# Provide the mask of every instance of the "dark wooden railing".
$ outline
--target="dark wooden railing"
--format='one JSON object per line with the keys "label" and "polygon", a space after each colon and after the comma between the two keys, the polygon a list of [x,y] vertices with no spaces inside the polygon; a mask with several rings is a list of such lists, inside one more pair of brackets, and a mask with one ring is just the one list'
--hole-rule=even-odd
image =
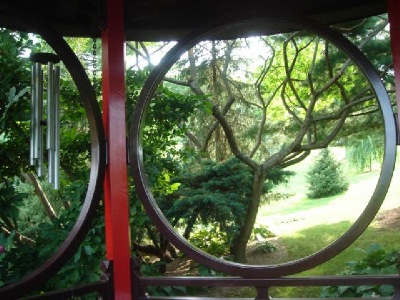
{"label": "dark wooden railing", "polygon": [[[269,289],[275,287],[307,287],[340,286],[384,285],[388,285],[393,286],[395,292],[393,297],[387,297],[383,299],[400,299],[400,275],[386,275],[384,276],[327,276],[305,277],[287,277],[263,279],[257,278],[225,277],[164,277],[134,276],[133,290],[138,294],[138,299],[143,300],[165,300],[169,299],[180,300],[222,300],[226,299],[233,300],[238,299],[247,300],[252,299],[259,300],[282,299],[290,299],[288,298],[274,298],[269,293]],[[146,293],[147,287],[151,286],[175,286],[196,287],[204,289],[204,287],[229,287],[234,288],[253,287],[257,295],[253,298],[240,298],[208,297],[191,295],[185,296],[151,296]],[[41,299],[68,299],[85,295],[96,293],[100,299],[113,299],[112,286],[112,279],[103,278],[101,281],[72,288],[30,297],[24,299],[28,300]],[[329,299],[327,298],[303,298],[299,294],[297,298],[289,298],[293,300],[300,299]],[[372,297],[369,299],[377,299],[377,297]]]}

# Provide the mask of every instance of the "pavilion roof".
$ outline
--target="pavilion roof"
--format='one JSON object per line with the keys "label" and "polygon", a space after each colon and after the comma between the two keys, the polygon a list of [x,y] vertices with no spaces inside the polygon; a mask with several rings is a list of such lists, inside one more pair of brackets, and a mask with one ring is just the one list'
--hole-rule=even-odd
{"label": "pavilion roof", "polygon": [[[186,0],[125,0],[126,23],[126,39],[131,40],[156,41],[165,40],[175,40],[204,23],[208,21],[217,19],[230,14],[240,13],[244,11],[261,11],[282,10],[304,15],[326,24],[333,24],[385,13],[387,9],[385,0],[245,0],[200,0],[196,1]],[[105,0],[0,0],[0,26],[4,27],[32,32],[34,30],[26,23],[22,22],[18,16],[25,14],[46,22],[55,28],[64,36],[94,37],[99,35],[105,24]]]}

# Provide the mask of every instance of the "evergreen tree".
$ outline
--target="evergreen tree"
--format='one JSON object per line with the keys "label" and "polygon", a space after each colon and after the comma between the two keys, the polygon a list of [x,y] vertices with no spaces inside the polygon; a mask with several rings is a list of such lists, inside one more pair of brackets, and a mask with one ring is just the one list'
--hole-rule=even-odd
{"label": "evergreen tree", "polygon": [[[172,182],[180,183],[179,189],[172,193],[163,197],[158,203],[160,207],[174,227],[180,228],[185,238],[196,244],[191,234],[198,235],[198,228],[214,228],[208,235],[218,234],[218,238],[215,244],[219,244],[218,250],[223,249],[227,255],[228,250],[233,256],[240,228],[246,221],[246,210],[251,200],[252,187],[254,176],[250,168],[234,156],[222,162],[216,162],[212,160],[205,160],[186,166],[179,175],[172,179]],[[262,195],[266,195],[279,183],[286,182],[289,176],[293,175],[293,172],[277,168],[271,168],[268,173],[263,183]],[[210,253],[214,255],[223,253]]]}
{"label": "evergreen tree", "polygon": [[313,199],[318,198],[333,196],[341,193],[347,190],[349,185],[347,180],[344,176],[341,167],[340,163],[336,161],[329,150],[326,148],[321,151],[317,160],[311,168],[307,174],[307,183],[309,184],[308,189],[309,187],[308,197]]}

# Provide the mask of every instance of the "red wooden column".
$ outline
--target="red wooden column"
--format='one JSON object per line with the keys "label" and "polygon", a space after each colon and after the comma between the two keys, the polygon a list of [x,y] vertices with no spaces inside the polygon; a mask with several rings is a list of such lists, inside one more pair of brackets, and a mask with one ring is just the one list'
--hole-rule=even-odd
{"label": "red wooden column", "polygon": [[[388,0],[387,4],[388,6],[388,15],[390,26],[391,46],[392,50],[393,62],[393,66],[395,78],[395,90],[397,107],[398,127],[400,123],[400,0]],[[399,127],[397,132],[400,132]]]}
{"label": "red wooden column", "polygon": [[126,138],[125,109],[125,57],[124,14],[124,0],[107,0],[107,24],[102,33],[102,64],[103,114],[103,119],[107,138],[108,162],[104,184],[106,236],[107,259],[113,262],[114,293],[115,299],[131,299],[132,291],[131,283],[130,254],[129,210],[128,197]]}

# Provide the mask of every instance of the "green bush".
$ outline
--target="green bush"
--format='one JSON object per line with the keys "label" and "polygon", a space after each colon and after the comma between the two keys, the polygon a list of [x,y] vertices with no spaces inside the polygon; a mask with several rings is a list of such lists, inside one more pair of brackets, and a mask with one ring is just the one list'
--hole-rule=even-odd
{"label": "green bush", "polygon": [[262,241],[264,242],[258,242],[256,246],[255,252],[258,253],[272,253],[276,251],[277,250],[276,246],[271,243],[272,242],[266,241]]}
{"label": "green bush", "polygon": [[328,149],[323,149],[319,155],[316,162],[312,165],[311,169],[307,172],[307,180],[309,192],[307,194],[309,198],[320,198],[332,196],[342,193],[348,189],[348,181],[344,176],[341,167],[340,163],[336,161]]}
{"label": "green bush", "polygon": [[[373,275],[394,274],[398,274],[398,251],[391,251],[391,252],[384,250],[379,244],[373,243],[366,251],[361,250],[366,256],[360,260],[348,262],[346,265],[348,269],[337,275]],[[354,297],[363,297],[378,296],[387,297],[392,296],[394,292],[394,288],[389,285],[365,285],[361,286],[334,286],[322,287],[321,296],[326,298],[333,297],[345,298]]]}

